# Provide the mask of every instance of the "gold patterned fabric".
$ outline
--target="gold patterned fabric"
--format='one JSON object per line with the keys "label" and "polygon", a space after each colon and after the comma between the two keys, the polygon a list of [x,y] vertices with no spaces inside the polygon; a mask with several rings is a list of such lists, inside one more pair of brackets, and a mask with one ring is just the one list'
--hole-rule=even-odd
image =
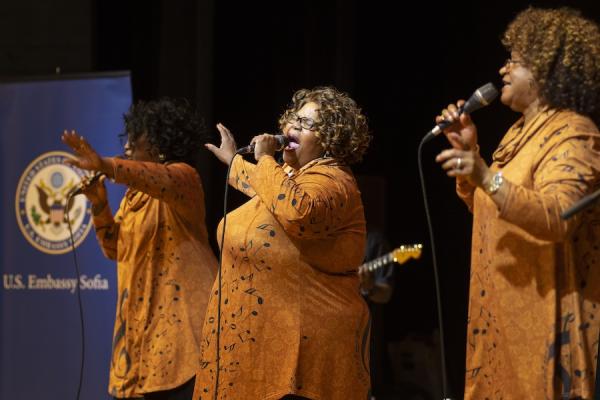
{"label": "gold patterned fabric", "polygon": [[233,162],[229,183],[253,198],[227,216],[222,268],[221,331],[217,338],[218,280],[213,287],[204,325],[202,347],[202,366],[197,374],[194,399],[214,399],[216,379],[216,348],[218,339],[220,351],[218,399],[244,400],[279,399],[288,393],[316,400],[366,400],[369,389],[368,351],[369,335],[369,316],[367,307],[359,293],[359,283],[356,270],[362,260],[365,242],[365,222],[360,194],[351,171],[330,158],[313,160],[298,171],[279,166],[271,156],[263,156],[256,165],[237,156]]}
{"label": "gold patterned fabric", "polygon": [[507,199],[499,207],[480,189],[475,190],[464,183],[457,185],[458,193],[473,210],[473,224],[465,399],[591,399],[593,395],[600,320],[600,206],[593,207],[565,222],[559,214],[598,186],[600,175],[600,134],[592,121],[573,112],[546,110],[525,125],[522,118],[507,133],[494,154],[493,170],[502,171],[508,191]]}
{"label": "gold patterned fabric", "polygon": [[216,271],[217,262],[209,246],[205,224],[204,195],[199,175],[192,167],[184,163],[163,164],[122,160],[114,160],[116,182],[125,184],[129,187],[114,220],[106,213],[94,218],[97,237],[106,256],[117,261],[118,297],[110,372],[109,393],[118,398],[140,397],[145,393],[172,389],[192,379],[199,366],[200,352],[200,334],[207,302]]}

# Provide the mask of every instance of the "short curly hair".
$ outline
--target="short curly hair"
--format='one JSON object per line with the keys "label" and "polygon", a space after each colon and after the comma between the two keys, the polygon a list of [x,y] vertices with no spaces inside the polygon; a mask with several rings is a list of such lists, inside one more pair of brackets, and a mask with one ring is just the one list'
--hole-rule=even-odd
{"label": "short curly hair", "polygon": [[349,165],[360,161],[367,149],[371,139],[366,117],[362,113],[355,101],[346,94],[332,87],[323,86],[310,89],[303,89],[296,91],[288,108],[280,118],[279,123],[281,130],[287,124],[289,112],[296,112],[303,107],[306,103],[313,102],[319,106],[319,114],[320,120],[316,127],[315,133],[324,151],[333,157]]}
{"label": "short curly hair", "polygon": [[600,31],[595,23],[581,16],[579,12],[570,8],[544,9],[531,7],[519,13],[509,25],[501,41],[508,50],[519,53],[525,64],[531,71],[538,86],[542,100],[551,107],[559,109],[567,109],[590,117],[598,123],[600,119]]}
{"label": "short curly hair", "polygon": [[119,136],[127,138],[132,142],[145,135],[151,147],[164,156],[164,161],[182,161],[195,166],[200,152],[207,139],[207,130],[203,120],[198,113],[187,100],[164,97],[153,101],[139,101],[132,105],[124,116],[125,124],[125,131]]}

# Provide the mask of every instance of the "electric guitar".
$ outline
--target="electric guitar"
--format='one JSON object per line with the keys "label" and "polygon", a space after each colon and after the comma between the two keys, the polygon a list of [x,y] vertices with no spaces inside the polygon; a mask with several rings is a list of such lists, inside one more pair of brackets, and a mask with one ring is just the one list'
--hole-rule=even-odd
{"label": "electric guitar", "polygon": [[391,252],[363,264],[358,267],[358,272],[372,272],[389,264],[394,263],[402,264],[411,259],[411,258],[418,259],[421,255],[423,244],[417,244],[415,245],[403,245],[395,249]]}

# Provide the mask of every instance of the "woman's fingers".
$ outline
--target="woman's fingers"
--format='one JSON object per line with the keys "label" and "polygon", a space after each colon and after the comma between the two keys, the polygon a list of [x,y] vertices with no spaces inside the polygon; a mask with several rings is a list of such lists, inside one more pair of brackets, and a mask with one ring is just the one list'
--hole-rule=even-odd
{"label": "woman's fingers", "polygon": [[448,160],[441,164],[441,166],[444,170],[448,170],[456,168],[457,164],[456,160],[458,159],[456,158],[452,158]]}
{"label": "woman's fingers", "polygon": [[460,109],[463,105],[465,103],[464,100],[460,100],[455,104],[449,104],[446,108],[442,110],[439,116],[436,116],[436,123],[439,123],[445,120],[446,121],[452,123],[456,122],[460,119],[462,123],[461,116],[464,114],[460,114]]}
{"label": "woman's fingers", "polygon": [[216,146],[210,143],[206,143],[205,146],[205,148],[212,152],[214,155],[218,149]]}
{"label": "woman's fingers", "polygon": [[74,135],[70,133],[66,130],[64,130],[62,136],[61,134],[61,139],[65,144],[74,149],[75,147],[74,140]]}
{"label": "woman's fingers", "polygon": [[460,156],[462,152],[460,150],[452,148],[453,149],[448,149],[444,150],[438,154],[435,158],[436,162],[440,163],[444,162],[449,159]]}
{"label": "woman's fingers", "polygon": [[472,160],[473,156],[471,152],[455,149],[446,149],[436,156],[436,161],[441,164],[442,168],[446,170],[452,169],[456,169],[460,170],[465,168],[465,167],[472,164]]}
{"label": "woman's fingers", "polygon": [[220,134],[222,142],[224,140],[225,140],[231,135],[227,128],[222,125],[223,124],[218,123],[216,126]]}
{"label": "woman's fingers", "polygon": [[460,134],[459,134],[455,132],[451,132],[446,135],[446,136],[448,140],[455,149],[465,149],[466,147],[465,141]]}
{"label": "woman's fingers", "polygon": [[64,163],[75,167],[84,169],[81,160],[77,158],[69,159],[68,158],[64,160]]}
{"label": "woman's fingers", "polygon": [[458,119],[459,115],[459,108],[454,104],[449,104],[448,108],[447,106],[448,111],[452,117],[453,121],[454,120]]}
{"label": "woman's fingers", "polygon": [[[221,142],[219,148],[228,152],[228,153],[235,152],[237,148],[233,134],[222,124],[218,122],[217,127],[219,131],[221,136]],[[213,153],[215,152],[209,148]]]}
{"label": "woman's fingers", "polygon": [[84,137],[77,134],[75,130],[67,131],[66,129],[61,136],[61,140],[67,145],[76,153],[79,155],[84,155],[88,153],[93,151],[91,147]]}
{"label": "woman's fingers", "polygon": [[222,142],[227,141],[234,141],[234,138],[232,134],[229,129],[219,122],[217,125],[217,129],[219,130],[221,137]]}
{"label": "woman's fingers", "polygon": [[446,172],[447,176],[454,177],[462,176],[471,178],[475,171],[476,155],[473,151],[454,149],[446,149],[436,156],[436,160]]}
{"label": "woman's fingers", "polygon": [[223,145],[223,141],[220,148],[210,143],[205,143],[205,148],[215,155],[217,159],[226,164],[230,163],[235,155],[235,150]]}
{"label": "woman's fingers", "polygon": [[448,109],[444,109],[441,114],[444,120],[448,122],[454,122],[454,118],[452,117],[451,113]]}

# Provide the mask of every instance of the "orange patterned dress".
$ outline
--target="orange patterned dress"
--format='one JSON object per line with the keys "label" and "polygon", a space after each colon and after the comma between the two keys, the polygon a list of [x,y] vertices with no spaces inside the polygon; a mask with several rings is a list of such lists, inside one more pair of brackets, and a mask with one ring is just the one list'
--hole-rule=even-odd
{"label": "orange patterned dress", "polygon": [[99,242],[106,256],[117,261],[118,297],[110,373],[109,394],[119,398],[141,397],[144,393],[167,390],[181,385],[193,378],[199,366],[200,352],[200,333],[211,286],[216,272],[217,262],[209,246],[205,223],[204,196],[200,178],[196,170],[184,163],[163,164],[114,159],[115,181],[126,184],[129,188],[114,219],[107,208],[93,220]]}
{"label": "orange patterned dress", "polygon": [[363,257],[365,241],[365,223],[361,198],[353,176],[349,169],[330,158],[313,160],[298,171],[279,166],[271,156],[263,156],[256,165],[237,156],[233,161],[230,184],[253,198],[227,215],[222,271],[221,333],[217,338],[218,280],[213,288],[204,324],[202,346],[202,366],[197,374],[194,399],[210,400],[214,398],[216,379],[216,348],[218,339],[220,350],[218,399],[241,400],[279,399],[287,394],[294,394],[316,400],[366,400],[370,387],[368,366],[369,320],[368,308],[359,293],[359,283],[356,270]]}
{"label": "orange patterned dress", "polygon": [[594,207],[567,221],[560,219],[561,212],[598,187],[600,180],[600,134],[592,121],[573,112],[549,110],[540,114],[526,125],[520,120],[508,131],[495,153],[492,169],[502,171],[508,191],[505,202],[498,207],[482,190],[459,183],[456,190],[474,212],[473,226],[465,399],[591,399],[593,395],[600,320],[600,207]]}

